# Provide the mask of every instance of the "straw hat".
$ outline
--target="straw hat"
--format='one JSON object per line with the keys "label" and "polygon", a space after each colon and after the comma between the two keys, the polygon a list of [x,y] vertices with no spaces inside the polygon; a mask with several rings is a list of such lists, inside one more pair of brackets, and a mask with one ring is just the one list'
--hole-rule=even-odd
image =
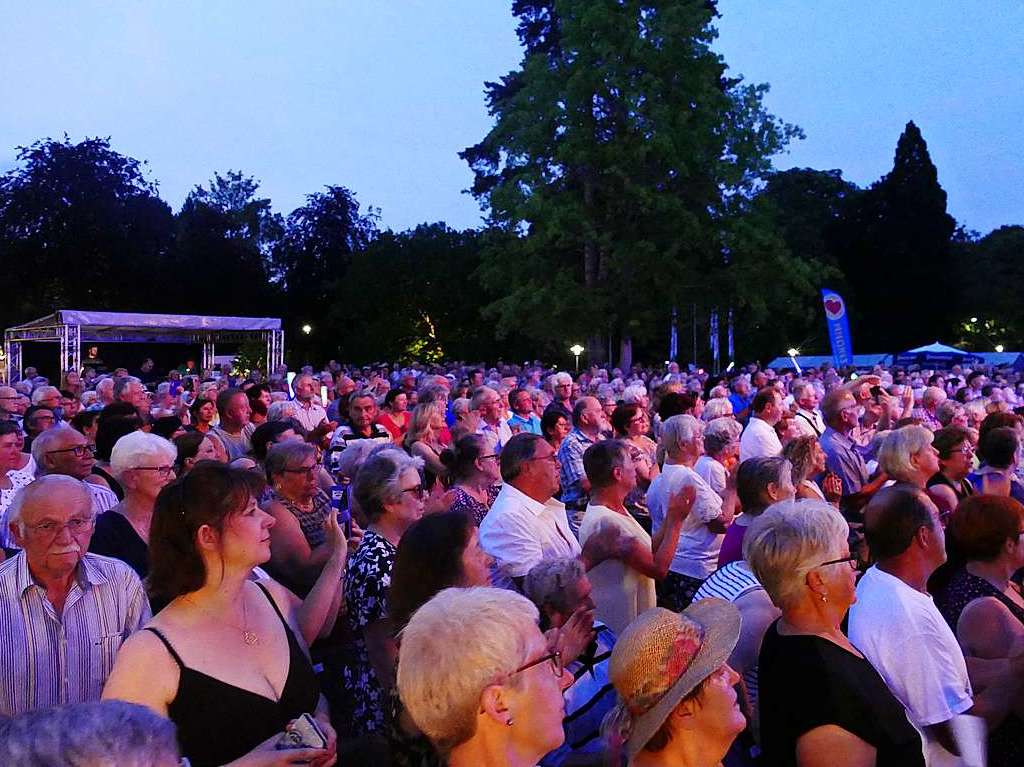
{"label": "straw hat", "polygon": [[647,610],[631,622],[617,640],[610,659],[609,677],[619,695],[628,723],[622,734],[628,759],[632,760],[655,734],[682,699],[728,659],[739,637],[741,618],[736,606],[721,599],[709,598],[693,603],[680,614],[659,607]]}

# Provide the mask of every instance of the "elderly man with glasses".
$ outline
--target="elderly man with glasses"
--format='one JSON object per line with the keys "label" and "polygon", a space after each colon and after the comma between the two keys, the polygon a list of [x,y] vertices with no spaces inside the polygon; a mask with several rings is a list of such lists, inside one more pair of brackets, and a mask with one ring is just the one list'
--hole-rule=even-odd
{"label": "elderly man with glasses", "polygon": [[99,514],[117,505],[120,501],[103,479],[91,473],[95,465],[94,450],[84,435],[72,428],[55,428],[43,432],[32,442],[32,456],[36,464],[36,477],[51,475],[66,475],[83,482],[90,495],[94,514]]}
{"label": "elderly man with glasses", "polygon": [[44,476],[23,489],[14,500],[9,514],[9,531],[22,552],[0,564],[0,704],[0,716],[13,716],[37,709],[70,703],[98,700],[120,645],[152,616],[141,581],[129,566],[119,561],[87,553],[95,521],[91,497],[84,483],[67,475]]}

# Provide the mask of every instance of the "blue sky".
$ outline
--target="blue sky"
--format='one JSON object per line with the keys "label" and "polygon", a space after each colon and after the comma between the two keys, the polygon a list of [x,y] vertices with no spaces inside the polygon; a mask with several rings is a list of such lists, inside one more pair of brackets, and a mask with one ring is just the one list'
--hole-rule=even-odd
{"label": "blue sky", "polygon": [[[472,177],[456,152],[480,139],[491,125],[483,101],[483,83],[516,67],[520,57],[509,0],[279,1],[72,2],[0,0],[0,171],[13,166],[14,147],[47,136],[109,135],[116,150],[146,161],[163,197],[177,209],[192,186],[230,168],[255,176],[279,212],[287,213],[324,184],[345,184],[364,205],[380,206],[382,224],[398,230],[436,219],[463,228],[481,220],[476,202],[463,192]],[[721,0],[718,48],[735,74],[772,85],[768,108],[807,132],[776,165],[842,169],[848,179],[865,186],[889,170],[898,135],[909,118],[921,127],[949,198],[949,211],[966,226],[984,232],[1003,224],[1024,223],[1024,145],[1016,134],[1024,120],[1023,51],[1024,5],[1016,0],[861,0]]]}

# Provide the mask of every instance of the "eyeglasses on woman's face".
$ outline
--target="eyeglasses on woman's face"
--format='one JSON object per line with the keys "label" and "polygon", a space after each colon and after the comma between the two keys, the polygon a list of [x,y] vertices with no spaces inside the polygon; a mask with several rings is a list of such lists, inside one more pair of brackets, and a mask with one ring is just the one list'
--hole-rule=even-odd
{"label": "eyeglasses on woman's face", "polygon": [[142,471],[150,471],[155,472],[157,476],[163,479],[168,477],[175,468],[171,465],[166,466],[150,467],[131,467],[135,470]]}
{"label": "eyeglasses on woman's face", "polygon": [[423,484],[421,483],[412,487],[403,489],[402,488],[401,493],[411,493],[415,497],[421,497],[425,494],[426,490]]}
{"label": "eyeglasses on woman's face", "polygon": [[283,471],[290,474],[304,475],[308,478],[313,478],[316,474],[319,466],[315,465],[286,468]]}
{"label": "eyeglasses on woman's face", "polygon": [[564,668],[562,660],[562,655],[560,651],[554,651],[533,660],[521,666],[511,673],[510,676],[520,673],[550,660],[552,672],[556,678],[561,678],[564,672]]}
{"label": "eyeglasses on woman's face", "polygon": [[843,558],[831,560],[818,564],[817,567],[821,567],[831,565],[847,563],[852,570],[857,570],[857,567],[859,560],[856,555],[851,555]]}

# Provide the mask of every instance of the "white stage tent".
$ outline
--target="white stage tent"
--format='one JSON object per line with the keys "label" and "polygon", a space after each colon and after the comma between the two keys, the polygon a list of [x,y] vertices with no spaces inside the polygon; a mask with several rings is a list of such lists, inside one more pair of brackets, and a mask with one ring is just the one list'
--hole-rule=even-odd
{"label": "white stage tent", "polygon": [[234,317],[89,311],[61,309],[48,316],[4,330],[4,366],[0,367],[0,379],[8,383],[19,380],[22,374],[21,347],[24,342],[47,342],[59,344],[59,368],[61,376],[69,370],[81,371],[81,346],[94,342],[202,344],[202,368],[211,367],[217,343],[239,343],[258,341],[265,343],[268,374],[284,361],[284,335],[279,318]]}

